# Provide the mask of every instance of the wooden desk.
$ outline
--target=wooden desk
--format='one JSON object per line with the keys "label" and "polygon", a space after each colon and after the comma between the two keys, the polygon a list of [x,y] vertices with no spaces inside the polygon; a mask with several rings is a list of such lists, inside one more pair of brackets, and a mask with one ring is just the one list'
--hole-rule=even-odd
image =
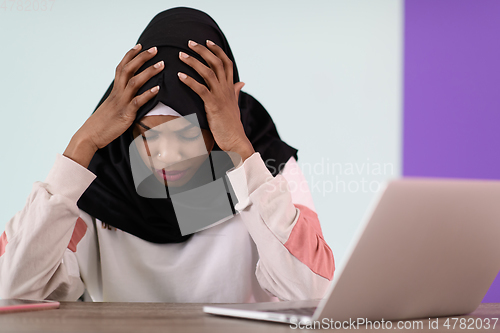
{"label": "wooden desk", "polygon": [[[60,309],[29,312],[9,313],[0,315],[0,333],[29,332],[35,332],[39,333],[48,332],[83,332],[87,333],[100,332],[199,332],[211,332],[215,333],[232,332],[250,332],[254,333],[275,332],[295,332],[300,331],[285,324],[219,317],[202,313],[202,304],[137,303],[102,303],[62,302]],[[500,318],[500,303],[496,304],[481,304],[479,308],[469,316],[463,318]],[[419,332],[453,332],[478,331],[489,332],[500,331],[500,322],[496,324],[496,329],[482,330],[447,329],[441,326],[447,318],[439,318],[440,330],[428,330],[428,319],[424,321],[424,329],[413,330]],[[361,326],[360,331],[372,331]],[[410,330],[399,330],[393,327],[393,332]]]}

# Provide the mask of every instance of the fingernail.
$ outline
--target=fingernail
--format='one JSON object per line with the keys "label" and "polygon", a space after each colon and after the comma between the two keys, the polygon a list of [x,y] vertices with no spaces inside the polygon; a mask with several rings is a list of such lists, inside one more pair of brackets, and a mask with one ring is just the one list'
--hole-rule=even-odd
{"label": "fingernail", "polygon": [[188,76],[187,75],[181,72],[178,72],[178,76],[182,79],[184,79]]}
{"label": "fingernail", "polygon": [[154,65],[154,68],[159,68],[163,66],[164,65],[164,61],[161,61],[157,63]]}
{"label": "fingernail", "polygon": [[154,93],[158,92],[160,87],[158,86],[156,86],[154,87],[150,90],[153,94]]}
{"label": "fingernail", "polygon": [[191,40],[190,39],[188,43],[190,47],[191,46],[196,46],[197,44],[197,43]]}
{"label": "fingernail", "polygon": [[138,49],[141,47],[141,44],[138,44],[134,46],[133,49],[137,50]]}
{"label": "fingernail", "polygon": [[190,56],[188,55],[187,54],[183,52],[179,52],[180,56],[180,57],[184,58],[188,58]]}
{"label": "fingernail", "polygon": [[150,53],[154,53],[156,51],[156,47],[152,47],[147,51]]}
{"label": "fingernail", "polygon": [[207,44],[211,46],[214,46],[215,44],[215,43],[209,40],[207,40]]}

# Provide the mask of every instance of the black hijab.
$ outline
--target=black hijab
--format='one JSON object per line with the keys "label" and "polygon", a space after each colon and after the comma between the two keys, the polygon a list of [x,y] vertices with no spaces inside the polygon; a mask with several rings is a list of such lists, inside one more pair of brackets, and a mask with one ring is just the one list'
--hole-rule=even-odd
{"label": "black hijab", "polygon": [[[202,99],[178,78],[177,72],[181,71],[194,78],[199,82],[206,85],[202,77],[192,68],[181,61],[178,56],[180,50],[208,65],[198,54],[190,50],[187,44],[190,39],[204,45],[207,38],[219,45],[233,62],[234,82],[239,82],[237,67],[227,40],[217,24],[210,16],[199,10],[183,7],[178,7],[161,12],[154,17],[138,39],[144,51],[156,45],[158,53],[139,69],[138,73],[161,60],[165,62],[164,70],[152,78],[138,91],[137,95],[157,85],[161,86],[158,94],[138,110],[135,123],[119,137],[105,147],[96,152],[88,167],[97,177],[80,198],[77,204],[80,209],[110,225],[148,241],[156,243],[179,243],[187,240],[191,235],[182,236],[170,198],[147,198],[139,195],[134,185],[130,164],[129,147],[133,140],[132,129],[135,124],[160,102],[171,107],[183,116],[196,113],[201,128],[209,129],[208,123]],[[256,152],[259,152],[273,176],[277,175],[291,156],[297,157],[297,150],[281,140],[270,116],[261,104],[248,94],[241,90],[238,103],[245,132]],[[216,177],[220,177],[232,166],[229,162],[220,168]],[[102,104],[109,95],[113,87],[113,81],[94,111]],[[221,151],[216,143],[213,151]]]}

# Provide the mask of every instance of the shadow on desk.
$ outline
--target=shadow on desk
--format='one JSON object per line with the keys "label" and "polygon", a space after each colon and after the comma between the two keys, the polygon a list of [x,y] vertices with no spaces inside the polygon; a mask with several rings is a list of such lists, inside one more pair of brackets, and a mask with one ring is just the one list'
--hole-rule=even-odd
{"label": "shadow on desk", "polygon": [[[213,333],[238,332],[264,333],[269,332],[295,332],[299,331],[286,324],[214,316],[203,313],[202,308],[205,304],[153,303],[102,303],[80,302],[61,302],[61,309],[28,312],[8,313],[0,315],[0,333],[31,332],[62,332],[66,333],[77,332],[91,333],[96,332],[134,332],[209,332]],[[458,316],[458,321],[450,318],[448,327],[444,326],[448,317],[438,318],[439,329],[429,329],[429,322],[436,322],[436,319],[422,319],[423,328],[407,329],[401,329],[401,331],[436,332],[457,332],[472,331],[493,332],[500,331],[500,322],[493,328],[494,318],[500,318],[500,303],[483,303],[474,312],[467,316]],[[360,326],[358,330],[379,332],[384,330]],[[460,323],[461,317],[465,319],[468,328],[460,329]],[[392,329],[384,329],[388,331],[398,331],[397,322],[392,322]],[[491,325],[490,329],[485,329],[486,318],[490,319]],[[480,330],[479,323],[483,326]],[[317,328],[321,328],[318,323]]]}

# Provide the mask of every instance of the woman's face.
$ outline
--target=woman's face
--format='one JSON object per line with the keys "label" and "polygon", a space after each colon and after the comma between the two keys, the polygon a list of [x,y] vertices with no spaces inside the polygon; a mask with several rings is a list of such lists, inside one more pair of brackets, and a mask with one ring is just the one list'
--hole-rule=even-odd
{"label": "woman's face", "polygon": [[201,129],[183,117],[167,115],[144,116],[133,128],[133,134],[139,154],[146,165],[153,171],[156,178],[161,182],[171,187],[176,187],[184,185],[189,181],[206,159],[214,146],[214,138],[209,130]]}

